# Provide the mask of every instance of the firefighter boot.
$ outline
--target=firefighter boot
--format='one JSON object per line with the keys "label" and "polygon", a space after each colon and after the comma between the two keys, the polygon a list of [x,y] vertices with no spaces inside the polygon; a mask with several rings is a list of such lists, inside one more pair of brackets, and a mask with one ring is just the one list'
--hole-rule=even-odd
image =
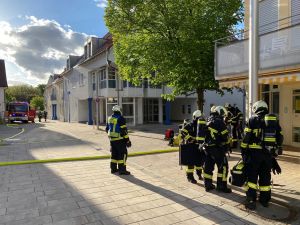
{"label": "firefighter boot", "polygon": [[227,182],[221,181],[218,183],[217,184],[217,191],[225,193],[232,193],[232,190],[231,189],[227,187]]}
{"label": "firefighter boot", "polygon": [[256,203],[252,198],[248,197],[247,197],[245,205],[245,208],[251,210],[255,210],[256,208]]}
{"label": "firefighter boot", "polygon": [[113,174],[117,172],[118,172],[117,165],[117,163],[111,162],[110,165],[112,175]]}
{"label": "firefighter boot", "polygon": [[264,201],[260,199],[259,201],[263,207],[268,207],[269,206],[269,202],[265,201]]}
{"label": "firefighter boot", "polygon": [[122,164],[119,164],[119,175],[130,175],[131,173],[130,172],[126,170],[126,165]]}
{"label": "firefighter boot", "polygon": [[187,180],[192,183],[195,184],[198,182],[194,179],[193,173],[186,173],[187,177]]}
{"label": "firefighter boot", "polygon": [[199,180],[203,180],[202,173],[202,169],[196,169],[196,173],[198,176]]}
{"label": "firefighter boot", "polygon": [[208,192],[215,189],[215,185],[212,184],[212,180],[210,179],[204,178],[204,184],[206,192]]}

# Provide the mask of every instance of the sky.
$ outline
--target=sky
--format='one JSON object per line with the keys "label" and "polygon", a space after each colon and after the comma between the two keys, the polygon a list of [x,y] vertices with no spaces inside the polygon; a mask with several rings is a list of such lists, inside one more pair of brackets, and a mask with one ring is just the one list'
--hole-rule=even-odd
{"label": "sky", "polygon": [[5,59],[7,77],[9,85],[27,84],[35,86],[47,82],[49,75],[62,72],[65,66],[68,55],[81,55],[83,52],[83,46],[85,41],[88,36],[96,36],[103,37],[108,31],[104,21],[104,11],[107,4],[107,0],[0,0],[0,59]]}

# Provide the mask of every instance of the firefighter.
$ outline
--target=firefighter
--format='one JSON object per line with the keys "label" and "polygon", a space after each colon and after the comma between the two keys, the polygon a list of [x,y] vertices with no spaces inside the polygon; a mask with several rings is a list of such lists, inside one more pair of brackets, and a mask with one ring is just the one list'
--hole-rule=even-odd
{"label": "firefighter", "polygon": [[47,111],[45,111],[43,112],[44,116],[44,120],[46,123],[47,117]]}
{"label": "firefighter", "polygon": [[231,106],[231,104],[227,103],[225,103],[224,107],[225,107],[228,113],[227,115],[226,122],[228,124],[230,133],[231,142],[231,146],[232,148],[236,148],[237,146],[237,140],[238,142],[237,136],[238,120],[239,116],[237,116],[237,113],[235,107]]}
{"label": "firefighter", "polygon": [[128,152],[127,151],[127,147],[131,147],[131,142],[128,135],[128,130],[127,130],[125,118],[123,117],[121,113],[121,109],[119,105],[115,105],[112,109],[113,113],[108,119],[108,121],[106,127],[106,131],[110,140],[111,148],[111,161],[110,166],[112,175],[113,174],[119,172],[120,175],[130,175],[130,172],[126,170],[126,164]]}
{"label": "firefighter", "polygon": [[192,183],[196,184],[197,182],[194,177],[194,169],[200,181],[201,179],[202,181],[202,170],[203,160],[200,152],[198,151],[199,147],[199,143],[203,142],[204,140],[203,132],[201,130],[205,125],[205,120],[200,109],[193,112],[193,119],[192,121],[185,124],[181,130],[181,136],[185,144],[190,144],[190,145],[193,149],[197,149],[197,154],[194,156],[198,159],[199,158],[198,162],[194,165],[187,165],[186,172],[187,180]]}
{"label": "firefighter", "polygon": [[[241,144],[241,151],[244,162],[246,166],[246,174],[248,178],[246,185],[246,200],[245,207],[253,211],[256,207],[257,190],[260,191],[259,201],[264,207],[268,207],[268,204],[271,198],[271,175],[272,163],[275,170],[279,168],[274,163],[274,156],[276,156],[277,150],[281,150],[282,148],[283,137],[281,132],[281,128],[275,114],[268,114],[268,106],[265,102],[260,100],[254,103],[252,109],[254,113],[250,118],[246,125],[243,140]],[[282,171],[276,171],[279,173]]]}
{"label": "firefighter", "polygon": [[43,115],[42,111],[39,111],[38,114],[39,121],[40,123]]}
{"label": "firefighter", "polygon": [[217,106],[211,110],[211,115],[208,120],[207,125],[207,133],[205,139],[205,150],[206,156],[204,170],[204,181],[205,189],[208,193],[211,190],[216,189],[212,182],[213,172],[215,164],[217,164],[218,171],[217,182],[217,190],[221,192],[227,193],[231,193],[231,189],[227,187],[228,166],[228,162],[226,154],[229,149],[229,145],[228,130],[225,123],[224,118],[227,114],[227,110],[222,106]]}

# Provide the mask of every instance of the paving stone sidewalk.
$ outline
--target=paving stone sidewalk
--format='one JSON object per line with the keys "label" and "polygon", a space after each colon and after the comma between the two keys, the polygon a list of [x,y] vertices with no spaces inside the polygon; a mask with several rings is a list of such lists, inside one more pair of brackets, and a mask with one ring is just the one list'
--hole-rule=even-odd
{"label": "paving stone sidewalk", "polygon": [[[275,224],[300,224],[299,216],[289,221],[286,217],[290,216],[285,208],[279,208],[272,204],[268,212],[259,205],[258,210],[263,216],[244,210],[241,204],[245,196],[241,189],[235,188],[233,194],[221,194],[217,192],[205,193],[202,184],[194,185],[186,182],[184,171],[177,164],[178,156],[176,153],[153,155],[128,158],[128,168],[132,172],[133,176],[121,176],[109,174],[109,160],[101,160],[61,163],[0,167],[0,224],[14,225],[55,224],[59,225],[86,224],[138,224],[142,225],[151,224]],[[282,161],[283,175],[274,178],[273,198],[296,208],[300,206],[299,183],[299,176],[288,163]],[[269,220],[270,216],[277,213],[281,213],[284,221]],[[236,157],[235,153],[232,157]]]}

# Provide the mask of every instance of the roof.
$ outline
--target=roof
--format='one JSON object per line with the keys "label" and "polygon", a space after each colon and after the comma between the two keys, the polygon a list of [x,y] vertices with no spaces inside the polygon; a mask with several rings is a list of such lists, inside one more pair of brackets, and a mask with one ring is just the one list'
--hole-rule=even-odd
{"label": "roof", "polygon": [[4,60],[1,60],[0,58],[0,87],[8,87],[7,82],[6,73],[5,64]]}

